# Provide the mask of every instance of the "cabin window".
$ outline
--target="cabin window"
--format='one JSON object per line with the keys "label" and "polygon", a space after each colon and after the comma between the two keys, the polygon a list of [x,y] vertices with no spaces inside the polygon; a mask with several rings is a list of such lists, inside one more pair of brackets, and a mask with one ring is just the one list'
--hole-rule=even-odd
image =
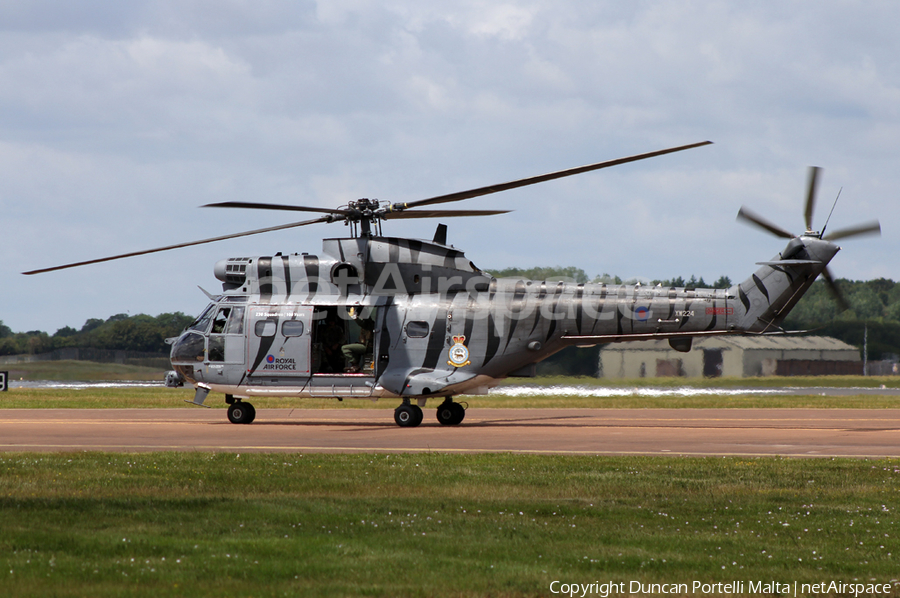
{"label": "cabin window", "polygon": [[429,331],[429,326],[427,322],[423,321],[412,321],[407,324],[406,329],[407,336],[413,338],[422,338],[428,335]]}
{"label": "cabin window", "polygon": [[292,337],[301,336],[304,331],[303,321],[297,320],[290,320],[284,322],[282,325],[282,334],[286,337]]}
{"label": "cabin window", "polygon": [[277,329],[276,321],[272,320],[264,320],[260,321],[257,321],[255,325],[255,334],[259,337],[271,337],[275,336]]}

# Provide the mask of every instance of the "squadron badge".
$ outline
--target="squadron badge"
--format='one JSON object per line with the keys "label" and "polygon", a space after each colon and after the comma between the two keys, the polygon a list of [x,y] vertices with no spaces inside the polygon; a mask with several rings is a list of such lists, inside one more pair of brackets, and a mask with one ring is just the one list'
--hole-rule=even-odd
{"label": "squadron badge", "polygon": [[462,335],[454,335],[453,338],[454,344],[449,348],[448,355],[449,359],[448,364],[455,367],[462,367],[470,364],[468,348],[464,344],[466,336]]}

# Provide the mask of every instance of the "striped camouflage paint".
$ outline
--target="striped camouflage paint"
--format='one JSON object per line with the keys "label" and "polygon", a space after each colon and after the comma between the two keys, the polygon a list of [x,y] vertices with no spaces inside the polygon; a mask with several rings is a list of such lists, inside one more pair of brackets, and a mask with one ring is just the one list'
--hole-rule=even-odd
{"label": "striped camouflage paint", "polygon": [[[506,377],[544,359],[567,346],[667,337],[676,349],[689,351],[691,337],[715,334],[757,334],[778,331],[786,315],[838,251],[835,244],[807,236],[795,238],[783,252],[761,266],[745,280],[729,289],[697,289],[639,285],[582,284],[514,279],[495,279],[476,268],[459,249],[428,241],[383,237],[325,240],[321,256],[298,254],[242,258],[216,265],[224,284],[218,303],[380,308],[375,334],[378,358],[371,382],[352,396],[428,397],[483,392]],[[218,369],[215,380],[204,377],[203,369],[191,364],[188,378],[237,396],[252,395],[323,396],[315,375],[304,381],[274,376],[264,381],[265,389],[250,388],[245,373],[271,354],[271,344],[259,343],[260,350],[240,367]],[[338,376],[327,379],[335,397],[347,392]],[[245,265],[243,279],[237,275],[238,265]],[[791,259],[782,259],[789,250]]]}

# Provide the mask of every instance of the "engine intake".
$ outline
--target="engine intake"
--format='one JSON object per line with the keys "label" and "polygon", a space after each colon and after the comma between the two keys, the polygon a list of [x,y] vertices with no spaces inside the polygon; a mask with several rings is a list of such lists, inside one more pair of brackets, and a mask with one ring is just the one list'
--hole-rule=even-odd
{"label": "engine intake", "polygon": [[215,265],[214,270],[215,277],[230,287],[238,287],[244,284],[246,280],[246,272],[248,267],[252,262],[252,258],[229,258],[227,259],[218,261]]}

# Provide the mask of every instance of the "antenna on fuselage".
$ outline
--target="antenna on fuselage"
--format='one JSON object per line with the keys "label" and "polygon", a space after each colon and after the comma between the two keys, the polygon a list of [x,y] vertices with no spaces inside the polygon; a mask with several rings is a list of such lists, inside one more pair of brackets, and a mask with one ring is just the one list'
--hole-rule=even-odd
{"label": "antenna on fuselage", "polygon": [[837,203],[842,191],[842,186],[837,195],[830,212],[822,229],[821,235],[824,235],[826,229]]}
{"label": "antenna on fuselage", "polygon": [[434,243],[442,245],[447,245],[447,225],[439,223],[437,226],[433,239]]}

